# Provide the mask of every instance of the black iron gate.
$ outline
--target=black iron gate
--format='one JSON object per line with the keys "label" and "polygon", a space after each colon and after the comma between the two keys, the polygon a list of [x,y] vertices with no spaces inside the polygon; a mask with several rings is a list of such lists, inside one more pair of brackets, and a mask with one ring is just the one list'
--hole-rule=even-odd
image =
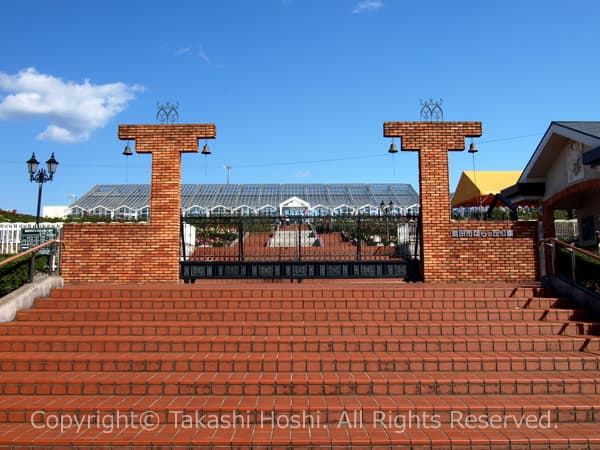
{"label": "black iron gate", "polygon": [[284,217],[262,216],[232,216],[182,217],[182,243],[181,276],[186,282],[198,279],[231,278],[403,278],[409,280],[420,280],[420,259],[421,245],[419,216],[386,215],[382,216],[292,216]]}

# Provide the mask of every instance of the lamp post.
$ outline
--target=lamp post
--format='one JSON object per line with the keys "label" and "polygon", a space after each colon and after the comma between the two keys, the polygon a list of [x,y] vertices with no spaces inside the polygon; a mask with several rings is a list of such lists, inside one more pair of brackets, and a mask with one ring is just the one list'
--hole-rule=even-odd
{"label": "lamp post", "polygon": [[392,214],[393,210],[393,205],[394,207],[393,201],[390,201],[387,207],[386,208],[386,213],[385,218],[386,216],[386,232],[388,244],[389,245],[391,244],[391,240],[389,232],[389,215]]}
{"label": "lamp post", "polygon": [[31,158],[26,162],[30,178],[30,182],[37,182],[39,186],[38,193],[36,217],[36,228],[39,227],[39,222],[41,205],[42,191],[43,185],[45,182],[52,181],[58,165],[59,164],[52,152],[50,159],[46,160],[47,170],[40,167],[38,171],[39,163],[35,157],[35,153],[32,153]]}
{"label": "lamp post", "polygon": [[[36,216],[36,230],[39,226],[39,222],[41,205],[42,191],[43,185],[45,182],[52,181],[54,175],[59,164],[52,152],[50,159],[46,160],[47,172],[43,167],[38,169],[39,163],[35,157],[35,153],[32,153],[31,158],[26,162],[30,178],[30,182],[37,182],[39,186],[38,193]],[[30,283],[32,282],[35,274],[35,252],[31,253],[29,279]]]}
{"label": "lamp post", "polygon": [[[386,206],[384,201],[382,200],[380,204],[379,205],[379,217],[381,218],[382,215],[386,215]],[[385,239],[382,238],[381,243],[382,241],[382,245],[385,245]],[[381,225],[379,226],[382,226],[381,222],[380,223]],[[387,218],[386,216],[386,220],[387,222]],[[382,233],[383,235],[383,231],[382,229]]]}
{"label": "lamp post", "polygon": [[387,207],[384,201],[382,201],[379,206],[380,214],[380,216],[383,211],[385,217],[386,231],[386,241],[388,245],[391,241],[389,233],[389,215],[392,214],[394,205],[392,200],[388,203]]}

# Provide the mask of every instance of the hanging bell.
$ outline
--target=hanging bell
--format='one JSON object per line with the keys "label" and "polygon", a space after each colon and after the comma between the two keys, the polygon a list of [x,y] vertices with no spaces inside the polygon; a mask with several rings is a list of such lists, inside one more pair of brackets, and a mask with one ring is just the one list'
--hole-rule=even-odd
{"label": "hanging bell", "polygon": [[478,149],[473,141],[470,144],[468,151],[468,153],[469,153],[473,154],[478,152]]}
{"label": "hanging bell", "polygon": [[133,153],[129,144],[130,143],[127,143],[124,149],[122,154],[125,156],[131,156]]}
{"label": "hanging bell", "polygon": [[203,155],[207,155],[211,154],[211,151],[207,143],[205,143],[201,152]]}
{"label": "hanging bell", "polygon": [[388,153],[392,153],[393,154],[398,152],[398,150],[394,141],[390,145],[389,150],[388,148]]}

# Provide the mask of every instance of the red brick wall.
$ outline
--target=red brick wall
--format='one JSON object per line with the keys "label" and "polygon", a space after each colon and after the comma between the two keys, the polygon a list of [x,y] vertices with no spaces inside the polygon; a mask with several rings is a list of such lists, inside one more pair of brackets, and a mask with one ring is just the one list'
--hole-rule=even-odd
{"label": "red brick wall", "polygon": [[[448,161],[448,151],[464,151],[466,137],[479,137],[482,133],[481,122],[385,122],[384,127],[384,137],[401,137],[402,151],[419,151],[420,192],[423,227],[423,269],[425,281],[464,281],[487,280],[528,281],[536,278],[536,225],[527,223],[456,222],[451,221]],[[514,237],[497,238],[452,237],[451,230],[507,231],[512,228]]]}
{"label": "red brick wall", "polygon": [[[447,260],[432,267],[437,279],[441,281],[501,281],[514,282],[533,281],[537,279],[537,222],[452,221],[447,234],[448,244]],[[483,232],[492,237],[452,237],[452,231],[478,231],[480,235]],[[513,237],[504,237],[504,233],[512,230]]]}
{"label": "red brick wall", "polygon": [[152,153],[152,162],[150,223],[126,223],[64,224],[62,237],[64,244],[61,260],[63,277],[66,283],[100,282],[105,283],[172,283],[179,281],[181,185],[181,152],[198,152],[198,139],[216,138],[216,127],[211,124],[190,125],[120,125],[119,138],[123,140],[135,140],[136,153]]}
{"label": "red brick wall", "polygon": [[173,275],[164,273],[168,264],[161,268],[153,263],[153,258],[157,253],[156,249],[151,248],[153,240],[153,233],[152,226],[148,223],[94,223],[74,224],[64,224],[62,237],[64,244],[61,259],[62,268],[61,272],[65,282],[74,283],[92,283],[96,282],[111,283],[139,283],[145,281],[158,281]]}

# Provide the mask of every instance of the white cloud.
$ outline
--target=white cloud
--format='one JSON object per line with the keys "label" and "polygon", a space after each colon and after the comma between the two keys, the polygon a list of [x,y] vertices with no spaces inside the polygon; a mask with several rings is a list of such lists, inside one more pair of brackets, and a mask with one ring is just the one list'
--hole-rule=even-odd
{"label": "white cloud", "polygon": [[313,175],[312,174],[310,171],[306,170],[307,171],[300,171],[295,173],[294,176],[297,178],[309,178]]}
{"label": "white cloud", "polygon": [[174,52],[176,56],[179,56],[184,55],[188,53],[192,50],[191,47],[184,47],[182,48],[176,49]]}
{"label": "white cloud", "polygon": [[198,56],[208,64],[210,65],[211,63],[211,61],[208,55],[205,51],[203,47],[201,46],[198,51],[197,54]]}
{"label": "white cloud", "polygon": [[173,51],[174,56],[194,56],[198,57],[202,60],[208,65],[213,65],[212,61],[210,57],[201,44],[200,46],[194,47],[189,46],[187,47],[181,47]]}
{"label": "white cloud", "polygon": [[135,92],[142,91],[143,87],[136,85],[130,86],[120,82],[99,85],[95,85],[86,80],[82,83],[66,82],[60,78],[40,73],[34,68],[27,68],[14,75],[0,72],[0,91],[9,93],[0,102],[0,119],[21,119],[40,118],[49,122],[47,128],[37,136],[38,139],[69,143],[87,140],[93,131],[104,126],[115,116],[126,108],[129,102],[135,98]]}
{"label": "white cloud", "polygon": [[375,11],[383,8],[383,0],[363,0],[355,5],[352,11],[353,14],[361,13],[367,11]]}

